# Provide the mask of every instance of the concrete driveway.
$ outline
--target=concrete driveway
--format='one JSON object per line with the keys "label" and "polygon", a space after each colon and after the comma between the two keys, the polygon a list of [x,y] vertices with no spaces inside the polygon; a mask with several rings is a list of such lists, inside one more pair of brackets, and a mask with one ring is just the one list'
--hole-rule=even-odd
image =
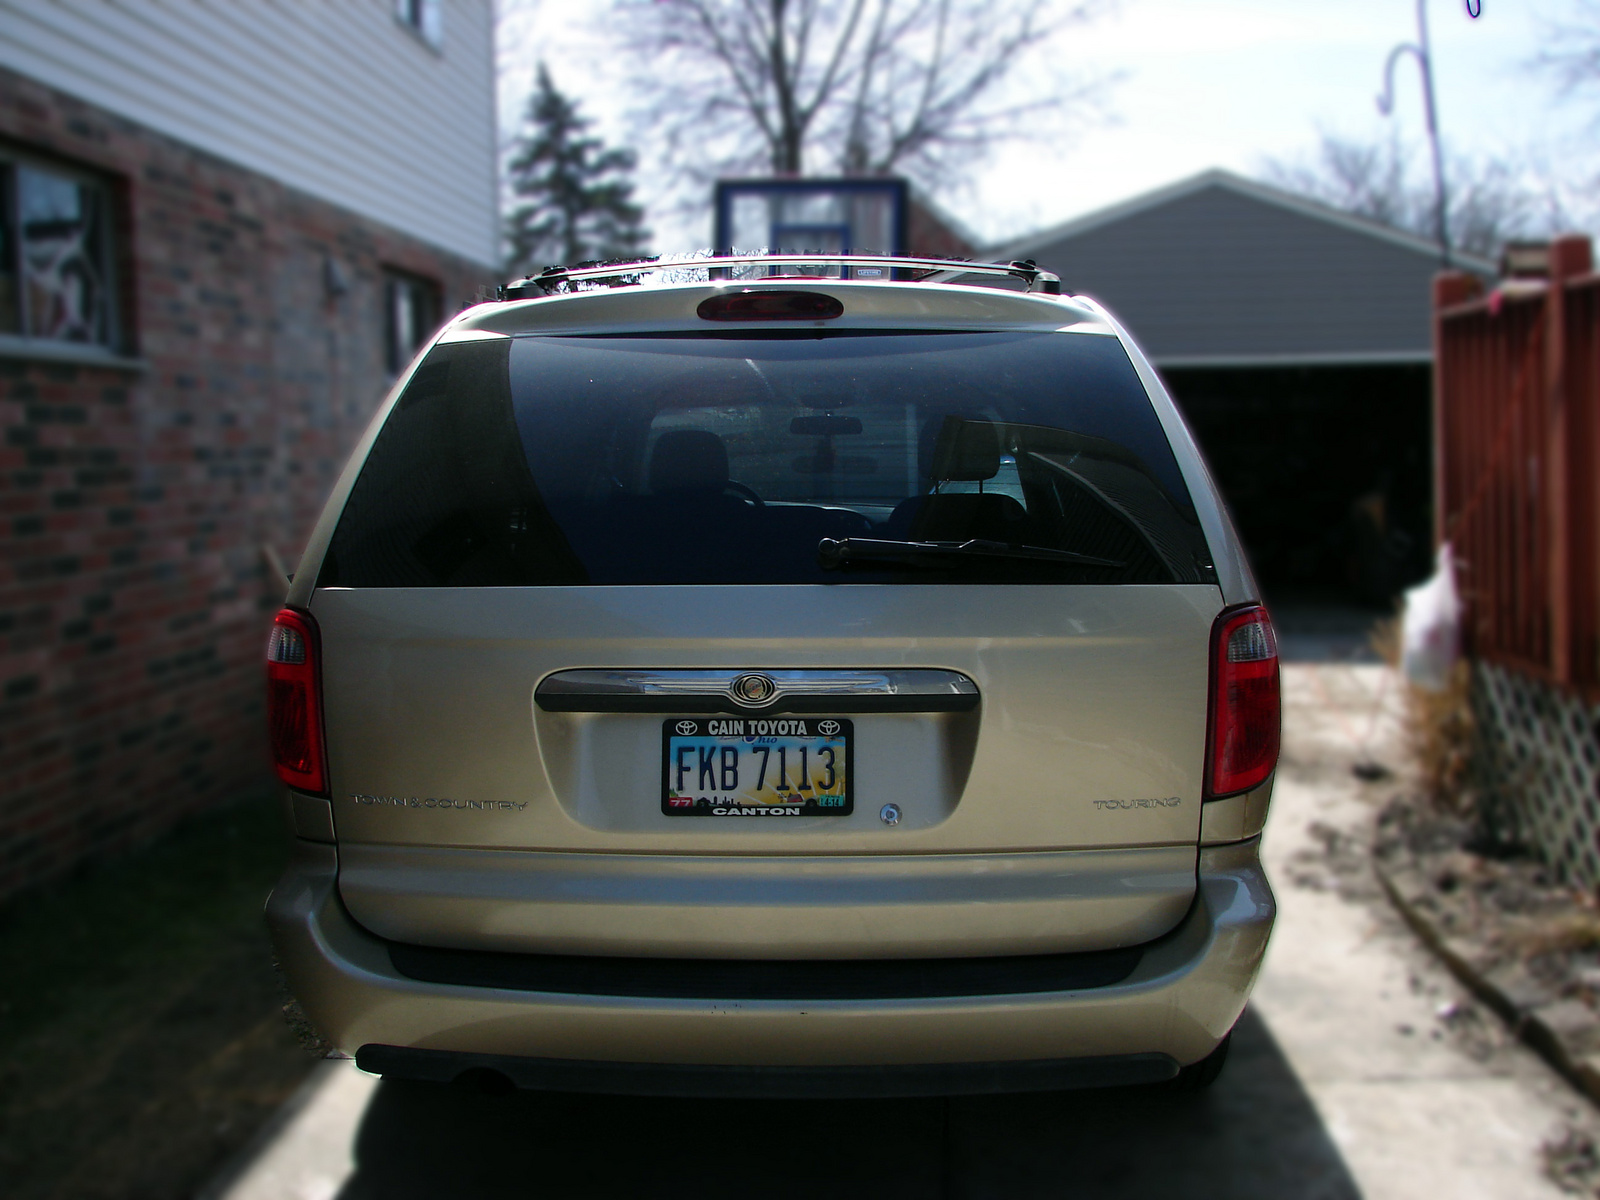
{"label": "concrete driveway", "polygon": [[1292,662],[1286,667],[1285,751],[1266,842],[1282,912],[1263,977],[1236,1035],[1230,1064],[1216,1088],[1198,1098],[1130,1091],[874,1102],[722,1102],[525,1094],[501,1096],[367,1078],[348,1063],[327,1063],[252,1152],[208,1192],[228,1200],[309,1200],[459,1196],[802,1196],[1223,1198],[1525,1200],[1563,1195],[1543,1174],[1541,1147],[1572,1128],[1600,1139],[1600,1123],[1587,1105],[1462,994],[1401,925],[1374,886],[1362,852],[1375,808],[1397,785],[1359,783],[1348,769],[1358,756],[1398,765],[1394,688],[1378,665]]}

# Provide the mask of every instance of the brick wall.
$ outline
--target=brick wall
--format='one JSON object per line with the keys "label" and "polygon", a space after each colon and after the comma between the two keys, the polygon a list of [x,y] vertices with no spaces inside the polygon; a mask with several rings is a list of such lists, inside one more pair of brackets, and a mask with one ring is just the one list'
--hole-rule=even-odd
{"label": "brick wall", "polygon": [[396,268],[437,281],[449,315],[492,280],[490,271],[0,70],[0,138],[17,148],[103,173],[119,196],[127,355],[143,364],[125,369],[0,358],[0,898],[148,838],[186,814],[268,785],[262,720],[262,651],[267,623],[281,595],[263,567],[262,544],[275,545],[291,568],[344,459],[385,390],[383,268]]}

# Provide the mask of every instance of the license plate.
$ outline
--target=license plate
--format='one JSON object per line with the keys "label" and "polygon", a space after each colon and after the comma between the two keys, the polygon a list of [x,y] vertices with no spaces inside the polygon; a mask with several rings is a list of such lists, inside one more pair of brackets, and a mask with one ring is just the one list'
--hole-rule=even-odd
{"label": "license plate", "polygon": [[852,811],[851,781],[853,725],[849,719],[807,717],[749,718],[671,718],[663,722],[663,813],[670,816],[753,817],[844,816]]}

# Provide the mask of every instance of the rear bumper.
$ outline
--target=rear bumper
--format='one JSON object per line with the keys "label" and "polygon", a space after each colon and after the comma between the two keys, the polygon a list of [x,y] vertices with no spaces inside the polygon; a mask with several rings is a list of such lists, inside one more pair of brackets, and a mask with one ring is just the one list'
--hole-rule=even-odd
{"label": "rear bumper", "polygon": [[1173,932],[1145,946],[1136,967],[1117,983],[1073,990],[916,998],[737,1000],[574,994],[427,982],[401,975],[391,960],[388,943],[354,924],[337,897],[337,848],[303,841],[268,903],[267,916],[280,960],[308,1017],[336,1044],[375,1070],[424,1078],[452,1077],[473,1066],[497,1070],[525,1086],[578,1087],[586,1077],[597,1090],[727,1094],[741,1090],[735,1079],[778,1081],[780,1091],[816,1094],[817,1080],[853,1076],[878,1067],[898,1091],[961,1091],[1148,1081],[1207,1055],[1236,1022],[1255,979],[1276,911],[1254,841],[1200,850],[1197,901]]}

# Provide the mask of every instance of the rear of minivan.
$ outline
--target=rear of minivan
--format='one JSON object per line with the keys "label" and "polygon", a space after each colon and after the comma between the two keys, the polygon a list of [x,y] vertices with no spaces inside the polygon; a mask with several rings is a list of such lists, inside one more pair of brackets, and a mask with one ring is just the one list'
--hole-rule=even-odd
{"label": "rear of minivan", "polygon": [[1244,1006],[1274,917],[1257,850],[1277,753],[1277,646],[1230,524],[1177,411],[1127,335],[1092,302],[963,286],[833,280],[615,288],[474,308],[452,322],[400,382],[354,456],[314,534],[268,648],[271,728],[297,850],[267,909],[280,959],[310,1020],[368,1070],[443,1081],[487,1069],[524,1086],[663,1092],[885,1094],[1158,1081],[1214,1056]]}

